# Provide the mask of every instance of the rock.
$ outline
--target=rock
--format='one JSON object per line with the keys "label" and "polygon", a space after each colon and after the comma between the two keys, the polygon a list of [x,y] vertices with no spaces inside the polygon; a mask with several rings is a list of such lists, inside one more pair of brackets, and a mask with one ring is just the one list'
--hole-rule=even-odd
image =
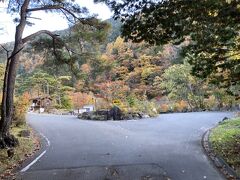
{"label": "rock", "polygon": [[143,116],[139,113],[133,112],[129,112],[127,113],[126,113],[122,115],[122,119],[127,120],[137,119],[141,119],[142,117]]}
{"label": "rock", "polygon": [[96,118],[100,119],[101,120],[109,120],[109,111],[107,110],[99,110],[95,112]]}
{"label": "rock", "polygon": [[114,106],[112,109],[108,110],[101,110],[89,112],[85,112],[79,115],[78,116],[79,119],[90,120],[98,120],[102,121],[111,120],[130,120],[134,119],[149,118],[150,116],[146,114],[144,114],[140,112],[133,112],[123,113],[118,107]]}
{"label": "rock", "polygon": [[9,135],[4,137],[0,139],[0,149],[6,148],[7,147],[11,147],[9,148],[14,147],[15,147],[19,145],[19,140],[12,135],[11,134]]}
{"label": "rock", "polygon": [[221,121],[217,124],[223,124],[226,120],[230,119],[228,117],[225,117],[221,120],[223,121]]}
{"label": "rock", "polygon": [[30,131],[28,130],[23,130],[21,131],[20,131],[18,135],[21,137],[30,137]]}
{"label": "rock", "polygon": [[14,154],[14,149],[13,148],[9,148],[7,151],[7,154],[9,158],[13,158]]}
{"label": "rock", "polygon": [[101,121],[105,120],[109,120],[108,113],[108,111],[104,110],[100,110],[102,111],[89,112],[85,112],[79,115],[78,117],[79,119],[92,120],[101,120]]}
{"label": "rock", "polygon": [[122,115],[123,115],[121,110],[119,110],[121,109],[116,106],[115,106],[112,108],[111,109],[109,112],[109,117],[113,119],[114,120],[121,120],[122,119]]}
{"label": "rock", "polygon": [[227,117],[225,117],[221,120],[224,121],[230,119]]}

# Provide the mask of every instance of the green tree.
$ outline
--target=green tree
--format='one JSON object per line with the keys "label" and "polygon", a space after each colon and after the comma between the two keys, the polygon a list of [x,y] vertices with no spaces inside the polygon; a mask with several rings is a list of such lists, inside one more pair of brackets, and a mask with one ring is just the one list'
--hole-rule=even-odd
{"label": "green tree", "polygon": [[68,93],[66,92],[72,91],[75,89],[67,85],[71,78],[70,76],[63,76],[55,77],[45,72],[41,71],[36,71],[28,77],[25,77],[25,80],[22,82],[18,82],[18,87],[17,89],[19,94],[21,94],[28,91],[31,96],[39,96],[37,97],[44,96],[49,96],[54,99],[58,107],[63,108],[70,108],[71,106],[69,103]]}
{"label": "green tree", "polygon": [[[101,73],[103,68],[101,67],[100,58],[101,44],[104,43],[107,37],[108,30],[110,26],[106,22],[102,22],[97,19],[93,18],[88,21],[88,25],[82,25],[82,23],[78,23],[66,30],[60,32],[62,41],[57,44],[54,49],[51,45],[51,39],[45,36],[37,39],[30,44],[33,48],[32,51],[36,53],[44,52],[44,60],[43,64],[38,67],[47,72],[51,75],[56,76],[61,76],[65,75],[72,76],[71,80],[72,84],[76,84],[81,79],[84,83],[84,89],[87,90],[89,89],[89,85],[94,81],[97,75]],[[62,46],[66,44],[67,48]],[[85,71],[90,70],[89,72]],[[86,70],[84,68],[88,68]]]}
{"label": "green tree", "polygon": [[203,85],[203,81],[191,75],[191,68],[192,68],[189,64],[185,63],[186,64],[177,64],[172,66],[165,70],[164,74],[162,76],[163,80],[160,84],[156,82],[155,83],[159,85],[159,88],[161,88],[165,89],[169,99],[176,101],[180,101],[182,100],[186,101],[192,110],[195,109],[200,109],[204,108],[204,97],[206,90]]}

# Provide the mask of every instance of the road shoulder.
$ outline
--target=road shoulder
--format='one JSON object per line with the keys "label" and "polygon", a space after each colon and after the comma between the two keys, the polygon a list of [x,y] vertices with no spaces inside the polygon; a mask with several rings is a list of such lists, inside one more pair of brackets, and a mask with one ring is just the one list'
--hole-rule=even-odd
{"label": "road shoulder", "polygon": [[235,180],[239,180],[239,178],[235,172],[220,156],[215,153],[212,147],[212,145],[209,139],[212,129],[216,128],[214,127],[205,132],[202,137],[202,144],[204,151],[207,155],[213,164],[223,176],[227,179]]}
{"label": "road shoulder", "polygon": [[33,154],[25,159],[15,170],[16,176],[18,177],[22,176],[20,175],[25,172],[34,164],[43,156],[50,145],[50,143],[46,137],[42,134],[36,131],[32,128],[32,132],[37,140],[38,141],[38,145],[35,150]]}

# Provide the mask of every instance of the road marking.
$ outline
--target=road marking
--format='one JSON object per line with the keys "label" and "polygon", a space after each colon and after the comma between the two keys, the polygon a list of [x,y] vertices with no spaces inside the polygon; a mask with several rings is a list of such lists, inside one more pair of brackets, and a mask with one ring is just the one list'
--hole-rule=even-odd
{"label": "road marking", "polygon": [[[45,154],[47,150],[44,151],[36,158],[28,165],[19,172],[25,172],[26,171],[33,165]],[[47,143],[47,147],[49,147],[51,144],[49,140],[44,134],[40,133],[41,136],[45,139]]]}
{"label": "road marking", "polygon": [[44,134],[40,133],[40,134],[47,142],[47,143],[48,148],[51,144],[49,140]]}
{"label": "road marking", "polygon": [[46,153],[46,150],[43,152],[34,160],[28,165],[19,172],[25,172],[26,171],[34,164]]}

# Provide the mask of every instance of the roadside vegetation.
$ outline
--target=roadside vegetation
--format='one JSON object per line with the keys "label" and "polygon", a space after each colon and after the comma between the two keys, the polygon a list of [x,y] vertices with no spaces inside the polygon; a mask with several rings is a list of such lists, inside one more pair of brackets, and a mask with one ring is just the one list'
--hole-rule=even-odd
{"label": "roadside vegetation", "polygon": [[[29,106],[29,103],[30,97],[28,93],[24,93],[24,94],[15,98],[15,102],[14,103],[16,108],[14,110],[14,115],[13,122],[10,129],[10,133],[16,137],[17,137],[18,141],[18,145],[14,148],[0,149],[0,179],[3,179],[10,176],[15,176],[12,173],[13,170],[27,158],[32,155],[39,149],[39,143],[36,136],[34,134],[29,126],[27,125],[26,120],[26,113]],[[8,151],[10,151],[10,154],[8,154]]]}
{"label": "roadside vegetation", "polygon": [[26,131],[26,130],[31,131],[29,127],[26,125],[22,125],[17,127],[16,126],[11,128],[11,132],[14,136],[18,138],[19,144],[19,145],[14,148],[14,153],[13,157],[8,157],[7,149],[0,149],[0,179],[3,179],[10,176],[14,176],[13,170],[18,167],[20,163],[21,163],[27,158],[33,155],[34,152],[38,149],[39,145],[39,144],[35,136],[31,132],[29,137],[24,137],[20,136],[20,135],[23,130]]}
{"label": "roadside vegetation", "polygon": [[210,141],[215,152],[223,158],[236,172],[239,177],[240,175],[240,117],[237,118],[223,121],[217,127],[213,129],[210,135]]}

